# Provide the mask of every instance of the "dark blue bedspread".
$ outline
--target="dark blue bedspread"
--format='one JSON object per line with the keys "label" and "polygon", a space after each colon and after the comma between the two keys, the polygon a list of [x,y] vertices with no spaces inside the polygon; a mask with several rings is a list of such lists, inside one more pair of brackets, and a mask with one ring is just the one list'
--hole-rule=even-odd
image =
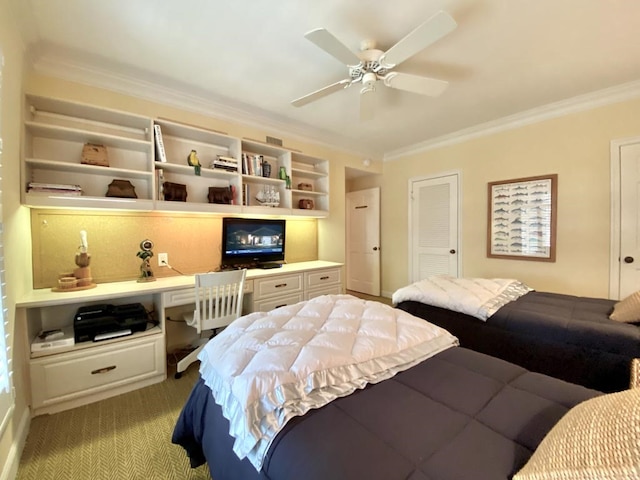
{"label": "dark blue bedspread", "polygon": [[461,346],[507,360],[528,369],[605,392],[621,391],[629,387],[631,360],[640,357],[640,326],[616,322],[608,318],[616,301],[541,292],[530,292],[501,308],[485,322],[464,314],[412,301],[401,302],[397,307],[446,329],[458,338]]}
{"label": "dark blue bedspread", "polygon": [[184,447],[194,466],[207,461],[214,480],[328,480],[355,479],[384,480],[507,480],[524,465],[547,432],[575,404],[595,396],[598,392],[529,371],[504,361],[460,347],[453,347],[392,378],[334,401],[323,407],[291,420],[277,436],[270,448],[262,470],[259,474],[246,459],[240,461],[233,452],[228,421],[222,417],[220,407],[216,404],[208,387],[200,380],[193,390],[177,422],[172,441]]}

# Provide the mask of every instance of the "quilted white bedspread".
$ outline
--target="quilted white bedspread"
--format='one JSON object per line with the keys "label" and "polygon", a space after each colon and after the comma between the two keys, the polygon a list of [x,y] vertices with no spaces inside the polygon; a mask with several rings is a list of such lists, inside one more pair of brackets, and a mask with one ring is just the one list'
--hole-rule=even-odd
{"label": "quilted white bedspread", "polygon": [[271,441],[289,419],[326,404],[368,384],[382,381],[458,343],[457,338],[440,328],[405,312],[377,302],[365,301],[349,295],[327,295],[266,312],[252,313],[235,321],[208,343],[200,354],[200,374],[211,390],[224,415],[230,422],[230,433],[235,438],[234,449],[239,458],[247,457],[259,472]]}
{"label": "quilted white bedspread", "polygon": [[512,279],[460,278],[444,275],[439,276],[432,276],[399,289],[392,295],[392,301],[395,306],[403,301],[415,301],[467,314],[482,320],[485,320],[495,313],[499,308],[532,290],[520,281]]}

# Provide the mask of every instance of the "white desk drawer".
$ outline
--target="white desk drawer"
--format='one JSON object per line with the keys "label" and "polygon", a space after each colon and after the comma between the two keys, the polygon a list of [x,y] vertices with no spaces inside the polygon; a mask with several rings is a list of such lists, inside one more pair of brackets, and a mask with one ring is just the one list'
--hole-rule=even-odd
{"label": "white desk drawer", "polygon": [[[165,308],[177,306],[189,305],[195,303],[195,287],[191,287],[186,289],[174,290],[162,293],[162,295]],[[244,294],[250,294],[253,290],[253,280],[245,280],[244,289]]]}
{"label": "white desk drawer", "polygon": [[291,295],[285,295],[274,297],[269,299],[265,299],[254,302],[253,309],[255,311],[267,312],[276,308],[288,305],[292,305],[299,302],[303,300],[303,293],[299,292]]}
{"label": "white desk drawer", "polygon": [[333,285],[328,285],[314,289],[308,290],[305,294],[305,300],[309,300],[316,297],[323,295],[327,295],[332,294],[336,295],[344,293],[342,290],[342,284],[335,284]]}
{"label": "white desk drawer", "polygon": [[254,280],[254,300],[275,295],[281,295],[296,292],[302,292],[303,288],[303,278],[302,274],[294,274],[292,275],[285,275]]}
{"label": "white desk drawer", "polygon": [[305,272],[305,285],[307,289],[319,287],[319,286],[332,284],[341,283],[341,269],[327,269],[329,270],[324,270],[308,272]]}
{"label": "white desk drawer", "polygon": [[43,405],[93,393],[160,374],[165,372],[165,354],[164,335],[155,335],[129,342],[124,341],[116,344],[46,357],[32,361],[30,366],[33,401],[33,407],[37,408]]}

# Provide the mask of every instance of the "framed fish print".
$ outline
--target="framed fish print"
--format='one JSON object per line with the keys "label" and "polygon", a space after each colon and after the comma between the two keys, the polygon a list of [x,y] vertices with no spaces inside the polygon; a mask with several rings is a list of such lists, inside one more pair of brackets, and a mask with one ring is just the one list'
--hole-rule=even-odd
{"label": "framed fish print", "polygon": [[487,257],[498,258],[555,262],[556,254],[557,174],[547,175],[493,182],[488,183],[488,212]]}

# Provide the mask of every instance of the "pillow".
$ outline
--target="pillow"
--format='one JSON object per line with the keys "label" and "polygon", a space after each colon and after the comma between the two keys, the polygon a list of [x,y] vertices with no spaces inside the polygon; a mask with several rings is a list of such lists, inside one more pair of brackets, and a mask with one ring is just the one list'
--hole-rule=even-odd
{"label": "pillow", "polygon": [[609,316],[610,320],[627,323],[640,322],[640,291],[637,291],[614,305],[614,310]]}
{"label": "pillow", "polygon": [[513,478],[513,480],[585,480],[640,479],[640,388],[604,395],[588,400],[574,407],[551,429],[527,463]]}

